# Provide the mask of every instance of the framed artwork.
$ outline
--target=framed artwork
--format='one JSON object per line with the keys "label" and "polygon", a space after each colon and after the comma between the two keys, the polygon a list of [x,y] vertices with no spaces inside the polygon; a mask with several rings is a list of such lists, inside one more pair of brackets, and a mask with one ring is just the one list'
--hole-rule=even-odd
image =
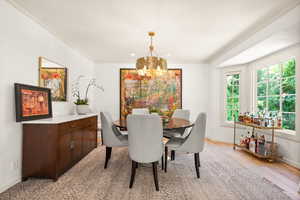
{"label": "framed artwork", "polygon": [[52,108],[51,93],[50,89],[46,88],[38,87],[34,86],[15,83],[14,88],[15,86],[15,93],[16,115],[16,122],[31,120],[46,118],[51,118],[52,116]]}
{"label": "framed artwork", "polygon": [[156,112],[162,115],[167,116],[171,116],[174,110],[178,108],[182,108],[182,69],[168,69],[168,72],[163,75],[151,77],[152,76],[140,76],[135,69],[122,68],[120,71],[120,119],[126,119],[126,116],[131,113],[133,108],[148,108],[152,112]]}
{"label": "framed artwork", "polygon": [[39,60],[39,86],[41,87],[45,87],[51,89],[51,95],[52,101],[67,101],[67,68],[61,65],[42,57],[40,57]]}

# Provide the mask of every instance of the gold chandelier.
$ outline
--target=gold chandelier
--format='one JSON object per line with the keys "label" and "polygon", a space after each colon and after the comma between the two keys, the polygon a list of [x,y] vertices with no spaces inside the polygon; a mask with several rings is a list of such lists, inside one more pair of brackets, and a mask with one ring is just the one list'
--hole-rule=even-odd
{"label": "gold chandelier", "polygon": [[148,33],[151,42],[149,48],[150,52],[150,56],[138,58],[136,62],[136,69],[138,72],[138,74],[143,76],[148,75],[153,76],[157,75],[161,75],[167,71],[167,62],[164,58],[153,56],[154,47],[153,44],[153,38],[155,35],[155,33],[154,32],[150,32]]}

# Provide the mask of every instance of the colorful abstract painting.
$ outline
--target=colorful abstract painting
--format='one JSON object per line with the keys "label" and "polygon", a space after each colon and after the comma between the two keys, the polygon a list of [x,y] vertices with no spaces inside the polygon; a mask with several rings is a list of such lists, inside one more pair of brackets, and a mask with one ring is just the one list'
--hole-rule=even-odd
{"label": "colorful abstract painting", "polygon": [[120,119],[126,119],[127,114],[130,114],[133,108],[148,108],[152,112],[156,112],[162,115],[170,116],[175,109],[182,107],[182,69],[170,69],[164,74],[160,76],[140,76],[135,69],[120,69]]}
{"label": "colorful abstract painting", "polygon": [[66,87],[67,81],[67,69],[65,68],[40,68],[40,77],[39,86],[41,87],[45,87],[51,89],[51,97],[53,101],[66,101],[67,99],[66,95],[67,93],[66,89],[68,88]]}
{"label": "colorful abstract painting", "polygon": [[52,109],[51,90],[47,88],[42,87],[38,87],[30,85],[21,84],[19,83],[15,83],[15,92],[16,118],[16,122],[39,119],[50,118],[52,117]]}
{"label": "colorful abstract painting", "polygon": [[41,115],[45,115],[49,114],[49,110],[48,103],[49,105],[48,98],[48,92],[46,91],[38,91],[26,89],[21,89],[22,105],[22,116],[25,117]]}

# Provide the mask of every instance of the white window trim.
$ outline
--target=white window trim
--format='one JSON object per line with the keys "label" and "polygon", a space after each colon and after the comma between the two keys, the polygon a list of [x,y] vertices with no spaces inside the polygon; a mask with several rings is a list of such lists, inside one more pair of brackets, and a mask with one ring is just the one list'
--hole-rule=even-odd
{"label": "white window trim", "polygon": [[[296,65],[298,64],[297,63],[297,61],[295,57],[288,57],[290,58],[282,59],[281,59],[276,62],[268,63],[261,65],[258,67],[253,67],[252,80],[253,85],[252,104],[253,112],[257,112],[257,70],[270,67],[274,65],[280,64],[280,65],[289,60],[295,59],[294,60],[296,61]],[[288,137],[295,137],[296,135],[296,130],[293,130],[283,129],[281,130],[277,130],[275,131],[275,135],[279,137],[284,135]],[[296,114],[295,122],[297,122],[297,109],[295,109],[295,116]],[[296,83],[296,87],[297,85],[297,73],[295,75]],[[295,94],[296,98],[296,106],[297,104],[297,93]],[[296,72],[297,72],[297,67],[298,66],[296,66]],[[284,136],[283,138],[285,138]],[[281,97],[281,94],[280,95]],[[280,103],[281,105],[281,102]]]}

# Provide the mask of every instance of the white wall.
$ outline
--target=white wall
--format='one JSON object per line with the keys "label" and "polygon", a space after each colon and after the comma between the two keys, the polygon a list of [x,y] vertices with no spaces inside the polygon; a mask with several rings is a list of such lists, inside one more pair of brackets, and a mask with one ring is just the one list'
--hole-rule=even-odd
{"label": "white wall", "polygon": [[[21,157],[22,137],[21,124],[15,122],[14,88],[13,85],[16,82],[34,85],[38,85],[38,57],[43,56],[57,62],[65,65],[68,69],[69,80],[68,97],[70,97],[70,82],[80,74],[89,76],[93,75],[93,63],[68,47],[36,23],[19,12],[4,0],[0,0],[0,22],[1,26],[0,37],[0,67],[1,71],[0,78],[0,108],[1,112],[0,119],[0,192],[1,192],[19,181],[21,177]],[[73,108],[72,100],[65,103],[53,103],[53,115],[61,115],[71,113]],[[17,169],[12,166],[17,164]]]}
{"label": "white wall", "polygon": [[[168,68],[182,68],[183,78],[182,82],[183,90],[182,88],[183,95],[182,93],[183,108],[190,109],[191,111],[191,118],[194,119],[199,112],[208,112],[208,99],[209,87],[208,83],[209,79],[208,75],[209,69],[209,65],[199,64],[177,64],[175,65],[169,65]],[[96,105],[98,111],[107,111],[112,114],[114,119],[119,119],[119,74],[120,68],[134,68],[134,64],[107,63],[107,64],[100,63],[95,65],[95,75],[101,84],[103,84],[105,91],[104,93],[95,93],[95,99],[97,100]]]}
{"label": "white wall", "polygon": [[[210,115],[209,122],[209,128],[208,137],[214,140],[232,143],[233,141],[233,126],[228,124],[224,123],[224,106],[223,108],[225,99],[223,78],[225,71],[236,70],[242,70],[241,96],[241,108],[242,112],[247,111],[251,111],[252,87],[252,74],[257,66],[267,66],[284,61],[294,56],[296,60],[296,72],[297,74],[296,91],[298,95],[300,91],[300,45],[294,46],[265,57],[248,64],[233,67],[219,68],[215,68],[210,71],[210,81],[212,89],[210,95],[211,102],[209,110]],[[296,131],[295,135],[289,135],[277,132],[275,140],[279,145],[279,153],[283,156],[283,160],[292,165],[300,168],[300,122],[299,118],[300,114],[300,98],[297,98],[296,107]],[[239,134],[244,133],[248,130],[239,129]]]}

